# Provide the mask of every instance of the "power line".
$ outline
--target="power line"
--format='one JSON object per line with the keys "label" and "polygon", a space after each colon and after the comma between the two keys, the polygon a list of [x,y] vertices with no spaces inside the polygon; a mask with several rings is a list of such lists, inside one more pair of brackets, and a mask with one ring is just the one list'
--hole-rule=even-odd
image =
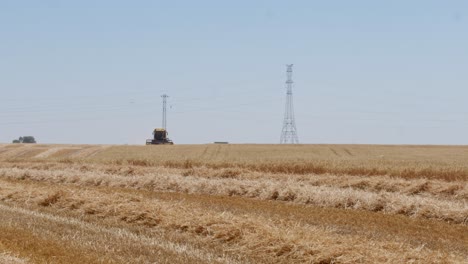
{"label": "power line", "polygon": [[168,130],[166,129],[167,127],[167,99],[169,96],[165,94],[164,93],[161,97],[163,98],[163,114],[162,123],[162,127],[164,130]]}
{"label": "power line", "polygon": [[292,70],[293,64],[289,64],[287,67],[287,79],[286,84],[287,92],[286,101],[285,112],[282,131],[280,139],[280,144],[297,144],[299,143],[295,121],[294,114],[292,91],[293,80],[292,79]]}

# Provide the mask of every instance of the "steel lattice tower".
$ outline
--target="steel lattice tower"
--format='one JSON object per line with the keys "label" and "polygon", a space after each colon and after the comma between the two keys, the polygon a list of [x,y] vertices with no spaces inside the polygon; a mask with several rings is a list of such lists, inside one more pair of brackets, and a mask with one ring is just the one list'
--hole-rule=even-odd
{"label": "steel lattice tower", "polygon": [[163,98],[163,113],[162,124],[162,128],[166,130],[167,124],[167,120],[166,116],[167,112],[167,99],[169,96],[165,94],[164,93],[161,97]]}
{"label": "steel lattice tower", "polygon": [[292,70],[293,64],[287,65],[287,78],[286,85],[287,93],[285,111],[282,132],[280,140],[280,144],[297,144],[299,143],[295,121],[294,114],[293,102],[292,89],[293,85],[292,74]]}

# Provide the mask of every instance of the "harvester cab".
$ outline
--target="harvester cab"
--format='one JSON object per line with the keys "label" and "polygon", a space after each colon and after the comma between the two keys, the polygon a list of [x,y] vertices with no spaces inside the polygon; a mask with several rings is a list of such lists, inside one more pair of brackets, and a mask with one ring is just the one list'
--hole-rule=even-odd
{"label": "harvester cab", "polygon": [[149,139],[146,141],[146,145],[161,145],[159,144],[173,145],[173,142],[166,136],[168,136],[168,132],[164,129],[160,128],[156,128],[153,132],[153,139]]}

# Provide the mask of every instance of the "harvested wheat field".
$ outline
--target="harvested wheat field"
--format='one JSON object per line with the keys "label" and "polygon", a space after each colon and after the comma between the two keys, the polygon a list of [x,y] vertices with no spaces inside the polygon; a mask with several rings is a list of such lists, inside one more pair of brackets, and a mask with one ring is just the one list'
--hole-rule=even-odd
{"label": "harvested wheat field", "polygon": [[0,145],[0,263],[468,263],[468,147],[443,146],[302,145],[194,145],[148,146],[48,145],[6,145]]}

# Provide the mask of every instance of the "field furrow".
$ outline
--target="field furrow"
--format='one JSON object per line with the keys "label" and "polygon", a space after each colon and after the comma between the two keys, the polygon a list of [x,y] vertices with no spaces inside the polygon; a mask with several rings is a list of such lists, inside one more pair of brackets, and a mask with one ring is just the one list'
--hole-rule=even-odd
{"label": "field furrow", "polygon": [[[436,181],[433,183],[429,180],[420,181],[412,180],[408,183],[404,183],[400,178],[395,185],[395,189],[400,185],[409,186],[402,192],[390,192],[386,190],[377,190],[373,188],[366,188],[366,179],[361,180],[362,185],[358,188],[350,184],[357,179],[348,180],[348,186],[336,180],[334,185],[329,179],[322,186],[312,175],[308,175],[309,182],[302,177],[256,177],[251,179],[230,177],[209,177],[185,175],[179,171],[171,169],[156,169],[152,172],[141,174],[135,173],[135,167],[127,167],[121,168],[127,175],[110,171],[105,169],[92,168],[70,165],[50,164],[52,168],[45,170],[30,168],[6,168],[4,163],[0,169],[0,177],[16,179],[25,179],[55,183],[67,183],[82,186],[96,186],[119,187],[157,191],[166,191],[214,195],[239,196],[269,200],[287,201],[292,203],[357,210],[362,210],[443,220],[459,224],[468,224],[468,202],[465,197],[467,189],[465,183],[444,183]],[[438,186],[443,194],[419,191],[424,189],[428,186]],[[451,194],[445,194],[446,190],[456,190]]]}
{"label": "field furrow", "polygon": [[[348,262],[364,261],[363,252],[385,261],[403,261],[411,259],[419,261],[426,259],[449,259],[461,261],[466,254],[464,246],[468,241],[463,235],[465,227],[442,224],[437,229],[451,233],[453,240],[446,240],[453,254],[457,252],[459,257],[446,255],[440,248],[433,245],[437,240],[418,239],[402,234],[394,236],[376,231],[369,233],[366,226],[354,230],[343,225],[334,225],[323,220],[314,225],[304,218],[298,220],[291,217],[287,218],[273,214],[268,202],[258,203],[251,209],[252,203],[244,199],[235,199],[234,202],[244,204],[231,207],[231,198],[216,206],[210,206],[210,199],[193,198],[189,195],[176,197],[172,199],[159,199],[157,195],[144,195],[126,190],[110,189],[96,187],[84,189],[70,186],[53,186],[24,181],[2,181],[1,198],[5,204],[28,208],[28,210],[43,210],[53,213],[57,211],[72,218],[102,218],[109,222],[115,222],[141,228],[170,233],[180,233],[194,237],[191,242],[205,249],[212,248],[214,253],[220,250],[219,245],[228,250],[222,254],[242,256],[255,262],[263,261],[268,262],[274,261],[287,263],[293,260],[304,262],[309,261],[318,262],[322,260]],[[94,230],[98,233],[90,238],[90,242],[83,243],[84,238],[77,239],[77,248],[84,244],[89,246],[87,250],[97,249],[100,242],[94,240],[96,236],[105,238],[103,232]],[[54,240],[67,239],[67,231],[72,228],[61,227],[65,232]],[[282,203],[274,209],[280,211],[289,210],[289,205]],[[356,221],[351,214],[342,219],[342,223]],[[369,214],[369,222],[373,222],[372,217],[379,214]],[[393,229],[403,223],[396,220]],[[51,231],[41,230],[40,234],[47,234]],[[91,235],[89,229],[82,236]],[[5,222],[17,222],[5,218]],[[420,221],[413,226],[422,225]],[[453,241],[454,236],[459,238]],[[57,227],[56,223],[51,226]]]}

